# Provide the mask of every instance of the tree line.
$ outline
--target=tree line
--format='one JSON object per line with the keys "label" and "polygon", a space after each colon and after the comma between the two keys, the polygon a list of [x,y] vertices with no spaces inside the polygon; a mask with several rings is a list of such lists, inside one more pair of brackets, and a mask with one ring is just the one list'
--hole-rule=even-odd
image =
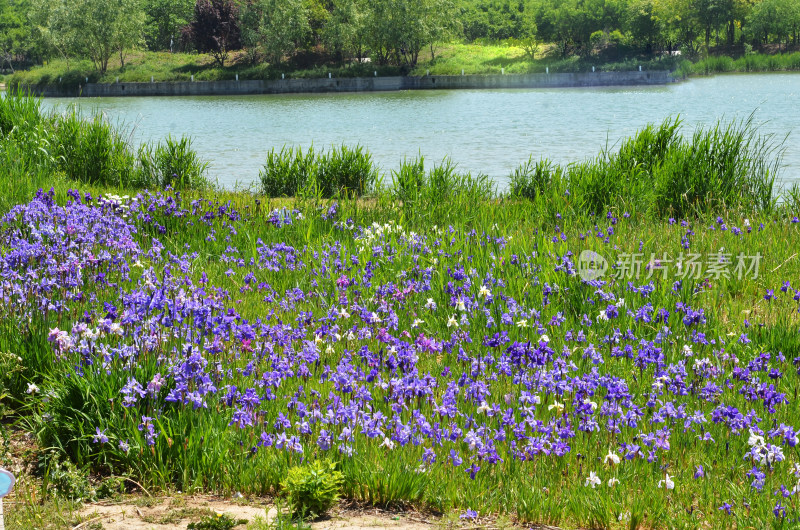
{"label": "tree line", "polygon": [[278,64],[304,53],[316,54],[337,63],[371,60],[382,65],[414,67],[423,51],[435,57],[437,43],[453,40],[478,41],[514,40],[534,56],[542,42],[555,43],[561,56],[586,55],[617,49],[629,54],[658,54],[682,49],[691,54],[717,46],[797,45],[800,38],[800,0],[0,0],[0,68],[12,68],[53,58],[89,58],[102,73],[115,55],[123,67],[129,50],[140,48],[155,51],[196,51],[212,54],[219,65],[224,65],[233,51],[243,50],[247,62]]}

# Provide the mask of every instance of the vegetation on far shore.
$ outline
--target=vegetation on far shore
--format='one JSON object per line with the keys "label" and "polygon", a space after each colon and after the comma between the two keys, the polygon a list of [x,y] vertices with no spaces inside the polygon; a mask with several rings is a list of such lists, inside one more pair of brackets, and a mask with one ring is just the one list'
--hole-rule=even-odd
{"label": "vegetation on far shore", "polygon": [[66,62],[60,59],[51,60],[48,64],[6,76],[5,81],[10,86],[60,85],[74,87],[84,84],[87,78],[91,83],[141,82],[171,82],[233,80],[237,75],[240,80],[275,80],[283,78],[325,78],[329,74],[337,78],[407,75],[415,76],[436,75],[468,75],[543,73],[547,70],[553,73],[600,71],[634,71],[641,66],[643,70],[669,70],[682,77],[724,73],[783,72],[800,71],[800,51],[773,54],[751,53],[734,58],[729,56],[710,56],[692,61],[676,56],[654,58],[638,57],[609,62],[576,56],[561,58],[552,47],[544,46],[536,59],[530,59],[523,48],[512,43],[477,44],[455,43],[438,45],[435,59],[430,60],[430,54],[423,54],[418,64],[412,69],[366,63],[353,63],[343,66],[324,66],[296,69],[287,64],[272,68],[269,64],[252,65],[246,61],[243,54],[233,54],[227,66],[219,67],[210,55],[143,51],[132,53],[122,69],[118,60],[111,59],[107,72],[100,74],[88,60]]}
{"label": "vegetation on far shore", "polygon": [[468,74],[589,71],[594,67],[601,70],[670,69],[682,75],[728,71],[797,71],[800,40],[800,0],[665,2],[657,0],[616,0],[610,3],[593,0],[383,0],[113,0],[9,0],[0,4],[0,68],[12,74],[8,84],[64,84],[71,87],[90,81],[103,83],[196,80],[301,78],[334,76],[344,77],[383,75]]}

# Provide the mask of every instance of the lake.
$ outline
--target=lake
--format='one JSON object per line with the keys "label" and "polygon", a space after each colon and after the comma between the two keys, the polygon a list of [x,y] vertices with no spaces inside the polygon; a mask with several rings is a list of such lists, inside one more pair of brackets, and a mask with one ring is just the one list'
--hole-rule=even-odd
{"label": "lake", "polygon": [[84,111],[101,110],[114,123],[124,124],[134,144],[162,139],[168,135],[189,135],[201,157],[210,162],[210,175],[226,187],[254,184],[269,149],[286,145],[321,148],[340,144],[363,145],[386,172],[397,167],[402,159],[422,154],[429,164],[450,156],[460,170],[489,175],[502,186],[515,167],[530,156],[547,157],[558,162],[578,161],[597,155],[605,146],[611,148],[646,124],[660,122],[667,117],[681,115],[686,135],[697,127],[713,125],[717,120],[745,119],[752,114],[761,132],[783,140],[786,135],[783,181],[800,181],[800,141],[796,138],[800,124],[800,74],[772,74],[724,75],[657,87],[505,90],[458,90],[254,96],[66,99],[45,99],[45,106],[62,106],[77,102]]}

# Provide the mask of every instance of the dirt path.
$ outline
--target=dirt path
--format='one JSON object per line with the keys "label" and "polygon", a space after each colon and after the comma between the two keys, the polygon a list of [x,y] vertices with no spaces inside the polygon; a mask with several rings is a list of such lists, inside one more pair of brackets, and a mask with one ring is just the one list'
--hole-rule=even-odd
{"label": "dirt path", "polygon": [[[273,505],[268,504],[241,502],[205,496],[181,496],[177,497],[148,499],[144,497],[117,502],[104,502],[85,505],[80,513],[81,524],[77,525],[74,530],[87,530],[93,528],[101,528],[97,523],[102,524],[102,530],[185,530],[188,524],[214,512],[223,512],[237,519],[246,519],[250,524],[260,519],[265,523],[261,526],[253,526],[259,530],[267,528],[266,521],[272,521],[277,513]],[[343,510],[334,510],[330,518],[310,524],[313,530],[356,530],[369,529],[416,530],[429,530],[435,525],[408,514],[394,514],[377,510],[370,510],[354,512]],[[247,525],[236,527],[243,530]]]}

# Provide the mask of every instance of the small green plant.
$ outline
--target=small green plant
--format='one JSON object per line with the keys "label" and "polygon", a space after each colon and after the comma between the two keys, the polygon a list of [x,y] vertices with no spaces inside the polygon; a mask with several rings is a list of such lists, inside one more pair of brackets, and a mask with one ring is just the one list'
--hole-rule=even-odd
{"label": "small green plant", "polygon": [[276,514],[273,518],[269,517],[270,508],[266,508],[264,517],[259,516],[255,516],[254,520],[248,524],[247,530],[311,530],[311,525],[300,517],[292,518],[291,514],[284,513],[282,500],[278,497],[275,504]]}
{"label": "small green plant", "polygon": [[230,530],[240,525],[248,524],[246,519],[236,519],[225,513],[217,513],[214,515],[208,515],[203,517],[200,521],[191,523],[188,525],[187,530]]}
{"label": "small green plant", "polygon": [[96,487],[96,494],[98,499],[115,498],[125,493],[125,478],[117,476],[113,476],[105,479]]}
{"label": "small green plant", "polygon": [[343,474],[337,470],[335,464],[327,460],[317,460],[304,465],[290,468],[286,478],[281,484],[289,500],[292,512],[295,516],[305,514],[316,517],[324,515],[337,501],[339,497],[339,492],[344,480]]}
{"label": "small green plant", "polygon": [[40,465],[45,470],[43,485],[44,489],[56,497],[76,502],[91,501],[97,499],[97,494],[88,477],[87,473],[77,468],[72,462],[67,459],[62,460],[60,454],[54,450],[43,455]]}

